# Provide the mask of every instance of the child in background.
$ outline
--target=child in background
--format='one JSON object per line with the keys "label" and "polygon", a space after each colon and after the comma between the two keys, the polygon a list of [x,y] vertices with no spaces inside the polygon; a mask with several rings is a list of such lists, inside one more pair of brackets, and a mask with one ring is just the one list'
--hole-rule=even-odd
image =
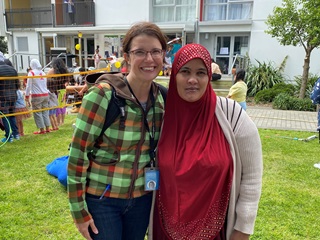
{"label": "child in background", "polygon": [[170,76],[171,74],[172,64],[171,60],[172,56],[172,47],[173,46],[169,45],[168,44],[166,53],[165,57],[164,72],[165,77],[166,76]]}
{"label": "child in background", "polygon": [[[56,112],[56,108],[49,110],[49,116],[52,128],[53,131],[59,130],[57,121]],[[54,107],[58,105],[58,103],[57,96],[53,93],[49,92],[49,107]]]}
{"label": "child in background", "polygon": [[[58,99],[56,93],[55,95],[54,81],[50,80],[49,79],[47,87],[49,91],[49,108],[56,107],[58,106]],[[49,110],[49,116],[52,128],[51,130],[56,131],[54,130],[59,130],[58,125],[56,114],[56,108]]]}
{"label": "child in background", "polygon": [[[80,74],[76,79],[75,86],[81,86],[85,85],[85,78],[87,74]],[[74,105],[70,112],[73,113],[78,113],[81,105],[81,103],[79,103]],[[83,94],[75,93],[75,101],[77,102],[81,102],[82,100]],[[84,68],[79,68],[79,72],[84,72],[87,70]]]}
{"label": "child in background", "polygon": [[24,94],[19,88],[17,91],[17,100],[15,104],[15,111],[16,113],[23,112],[27,112],[23,114],[16,115],[16,121],[20,137],[17,136],[15,137],[18,141],[22,135],[23,137],[24,135],[23,120],[24,120],[31,117],[31,116],[28,109],[27,110],[26,104],[24,98]]}
{"label": "child in background", "polygon": [[99,49],[98,47],[95,51],[95,54],[93,56],[95,67],[95,69],[99,69],[98,68],[100,61],[100,60],[102,57],[99,53]]}
{"label": "child in background", "polygon": [[[58,77],[50,78],[53,82],[54,91],[58,98],[58,104],[59,108],[56,109],[56,116],[58,124],[58,126],[62,125],[64,123],[64,119],[66,114],[66,87],[69,83],[72,77],[70,76],[60,76]],[[65,74],[69,73],[69,71],[65,63],[62,58],[56,58],[52,60],[52,68],[48,71],[47,75],[60,74]]]}
{"label": "child in background", "polygon": [[[24,78],[23,81],[23,89],[27,88],[26,87],[27,82],[27,78]],[[26,71],[27,73],[28,76],[29,71],[33,70],[29,67],[28,67]]]}
{"label": "child in background", "polygon": [[245,70],[241,69],[238,69],[236,73],[235,82],[230,89],[228,94],[226,98],[230,98],[238,102],[245,111],[247,109],[246,100],[246,98],[248,89],[247,85],[245,82]]}

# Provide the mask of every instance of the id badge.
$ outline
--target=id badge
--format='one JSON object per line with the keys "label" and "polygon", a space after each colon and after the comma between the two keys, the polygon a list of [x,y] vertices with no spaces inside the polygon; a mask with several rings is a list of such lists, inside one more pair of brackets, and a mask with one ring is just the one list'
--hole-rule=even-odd
{"label": "id badge", "polygon": [[159,172],[158,168],[154,167],[150,167],[152,168],[146,168],[144,169],[145,175],[145,191],[151,191],[158,190],[159,188]]}

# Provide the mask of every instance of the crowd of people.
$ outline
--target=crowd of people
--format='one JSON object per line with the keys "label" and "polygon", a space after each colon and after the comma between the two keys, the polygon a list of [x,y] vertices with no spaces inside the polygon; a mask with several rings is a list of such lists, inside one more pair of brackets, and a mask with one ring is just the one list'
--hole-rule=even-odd
{"label": "crowd of people", "polygon": [[[78,112],[69,153],[67,187],[71,215],[78,230],[85,239],[131,239],[143,240],[148,233],[148,239],[185,239],[248,240],[253,231],[261,192],[262,178],[262,149],[258,131],[254,123],[246,113],[245,97],[246,87],[244,70],[240,69],[236,74],[235,83],[226,97],[217,96],[211,85],[214,64],[208,50],[202,45],[193,43],[182,46],[180,38],[172,42],[172,46],[168,46],[167,38],[157,25],[149,22],[142,22],[132,25],[123,39],[123,55],[127,70],[126,74],[117,74],[105,73],[94,75],[97,81],[84,95]],[[26,84],[25,97],[27,105],[23,105],[23,98],[17,81],[8,80],[9,90],[0,85],[0,101],[1,111],[5,114],[14,112],[17,107],[24,109],[31,106],[37,131],[33,134],[45,134],[58,129],[64,121],[66,93],[66,86],[79,83],[72,80],[62,59],[57,58],[52,61],[52,67],[46,75],[43,71],[40,62],[36,59],[31,60]],[[18,124],[14,115],[4,122],[5,136],[3,140],[11,142],[24,134],[23,125]],[[117,95],[119,113],[111,124],[105,128],[107,110]],[[168,91],[164,93],[154,81],[163,69],[170,78]],[[4,55],[0,52],[0,76],[17,76],[16,70],[4,62]]]}
{"label": "crowd of people", "polygon": [[[33,134],[43,134],[58,130],[60,126],[64,124],[64,120],[66,113],[66,86],[70,84],[73,77],[68,75],[69,71],[64,62],[61,58],[57,58],[53,59],[51,64],[52,68],[46,74],[42,69],[42,67],[38,59],[31,59],[30,66],[27,70],[27,75],[25,79],[20,82],[17,71],[14,68],[10,60],[5,58],[2,52],[0,52],[0,77],[11,77],[11,79],[3,80],[0,85],[0,100],[1,112],[4,117],[0,119],[0,125],[5,132],[5,136],[1,140],[3,143],[18,140],[26,134],[23,125],[24,120],[31,117],[30,110],[32,110],[33,119],[38,130],[33,132]],[[56,76],[50,78],[51,74]],[[12,79],[13,77],[17,77],[17,79]],[[4,115],[11,114],[8,116]]]}

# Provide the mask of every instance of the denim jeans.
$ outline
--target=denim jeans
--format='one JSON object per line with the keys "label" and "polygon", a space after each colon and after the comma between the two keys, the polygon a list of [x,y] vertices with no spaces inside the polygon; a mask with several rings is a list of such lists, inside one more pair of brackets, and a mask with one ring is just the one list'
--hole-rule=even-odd
{"label": "denim jeans", "polygon": [[243,109],[244,110],[246,111],[247,107],[246,102],[239,102],[240,105]]}
{"label": "denim jeans", "polygon": [[[15,116],[9,116],[5,118],[2,118],[2,120],[5,130],[5,137],[7,138],[11,136],[10,133],[10,127],[12,131],[12,135],[17,135],[19,134]],[[13,106],[9,105],[11,104],[6,102],[1,102],[0,105],[1,105],[2,113],[5,115],[11,113],[13,113],[13,110],[9,110],[9,108]]]}
{"label": "denim jeans", "polygon": [[15,116],[8,116],[7,118],[3,118],[3,123],[5,130],[5,137],[7,138],[11,136],[10,133],[10,127],[12,131],[12,135],[15,136],[19,134]]}
{"label": "denim jeans", "polygon": [[95,234],[89,229],[92,239],[97,240],[143,240],[149,223],[149,217],[152,199],[152,193],[140,197],[129,199],[108,198],[106,197],[100,200],[98,197],[87,194],[86,200],[89,211],[100,234]]}

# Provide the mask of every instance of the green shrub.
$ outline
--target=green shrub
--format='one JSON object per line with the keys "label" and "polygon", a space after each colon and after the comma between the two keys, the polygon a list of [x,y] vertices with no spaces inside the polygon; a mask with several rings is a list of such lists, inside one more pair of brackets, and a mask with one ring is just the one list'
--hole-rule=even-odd
{"label": "green shrub", "polygon": [[254,98],[255,103],[265,103],[272,102],[275,96],[276,96],[274,92],[274,91],[271,90],[273,89],[266,89],[259,91]]}
{"label": "green shrub", "polygon": [[289,95],[293,95],[295,91],[295,87],[291,84],[281,83],[277,83],[279,84],[275,84],[271,89],[265,89],[258,92],[254,98],[255,102],[258,103],[264,103],[273,102],[274,99],[278,94],[283,93],[288,93]]}
{"label": "green shrub", "polygon": [[[310,73],[309,75],[307,84],[306,89],[306,97],[309,97],[312,91],[313,87],[315,83],[319,77],[320,76]],[[302,77],[300,74],[299,76],[295,76],[294,79],[295,83],[296,83],[294,87],[295,87],[295,92],[298,97],[300,90],[302,81]]]}
{"label": "green shrub", "polygon": [[281,83],[277,83],[279,84],[275,84],[272,88],[273,90],[278,91],[278,90],[281,91],[289,91],[291,95],[292,92],[293,94],[295,90],[295,86],[291,84]]}
{"label": "green shrub", "polygon": [[279,93],[274,99],[273,104],[273,108],[276,109],[287,110],[306,111],[314,111],[316,110],[316,106],[313,104],[309,98],[301,99],[288,94],[289,93]]}
{"label": "green shrub", "polygon": [[271,62],[267,63],[263,62],[263,63],[257,60],[258,66],[255,66],[251,64],[248,65],[246,76],[246,82],[248,87],[248,91],[247,96],[251,97],[255,96],[259,91],[272,88],[275,84],[285,82],[285,79],[281,72],[283,72],[287,57],[283,60],[283,61],[280,67],[275,67],[273,63]]}

